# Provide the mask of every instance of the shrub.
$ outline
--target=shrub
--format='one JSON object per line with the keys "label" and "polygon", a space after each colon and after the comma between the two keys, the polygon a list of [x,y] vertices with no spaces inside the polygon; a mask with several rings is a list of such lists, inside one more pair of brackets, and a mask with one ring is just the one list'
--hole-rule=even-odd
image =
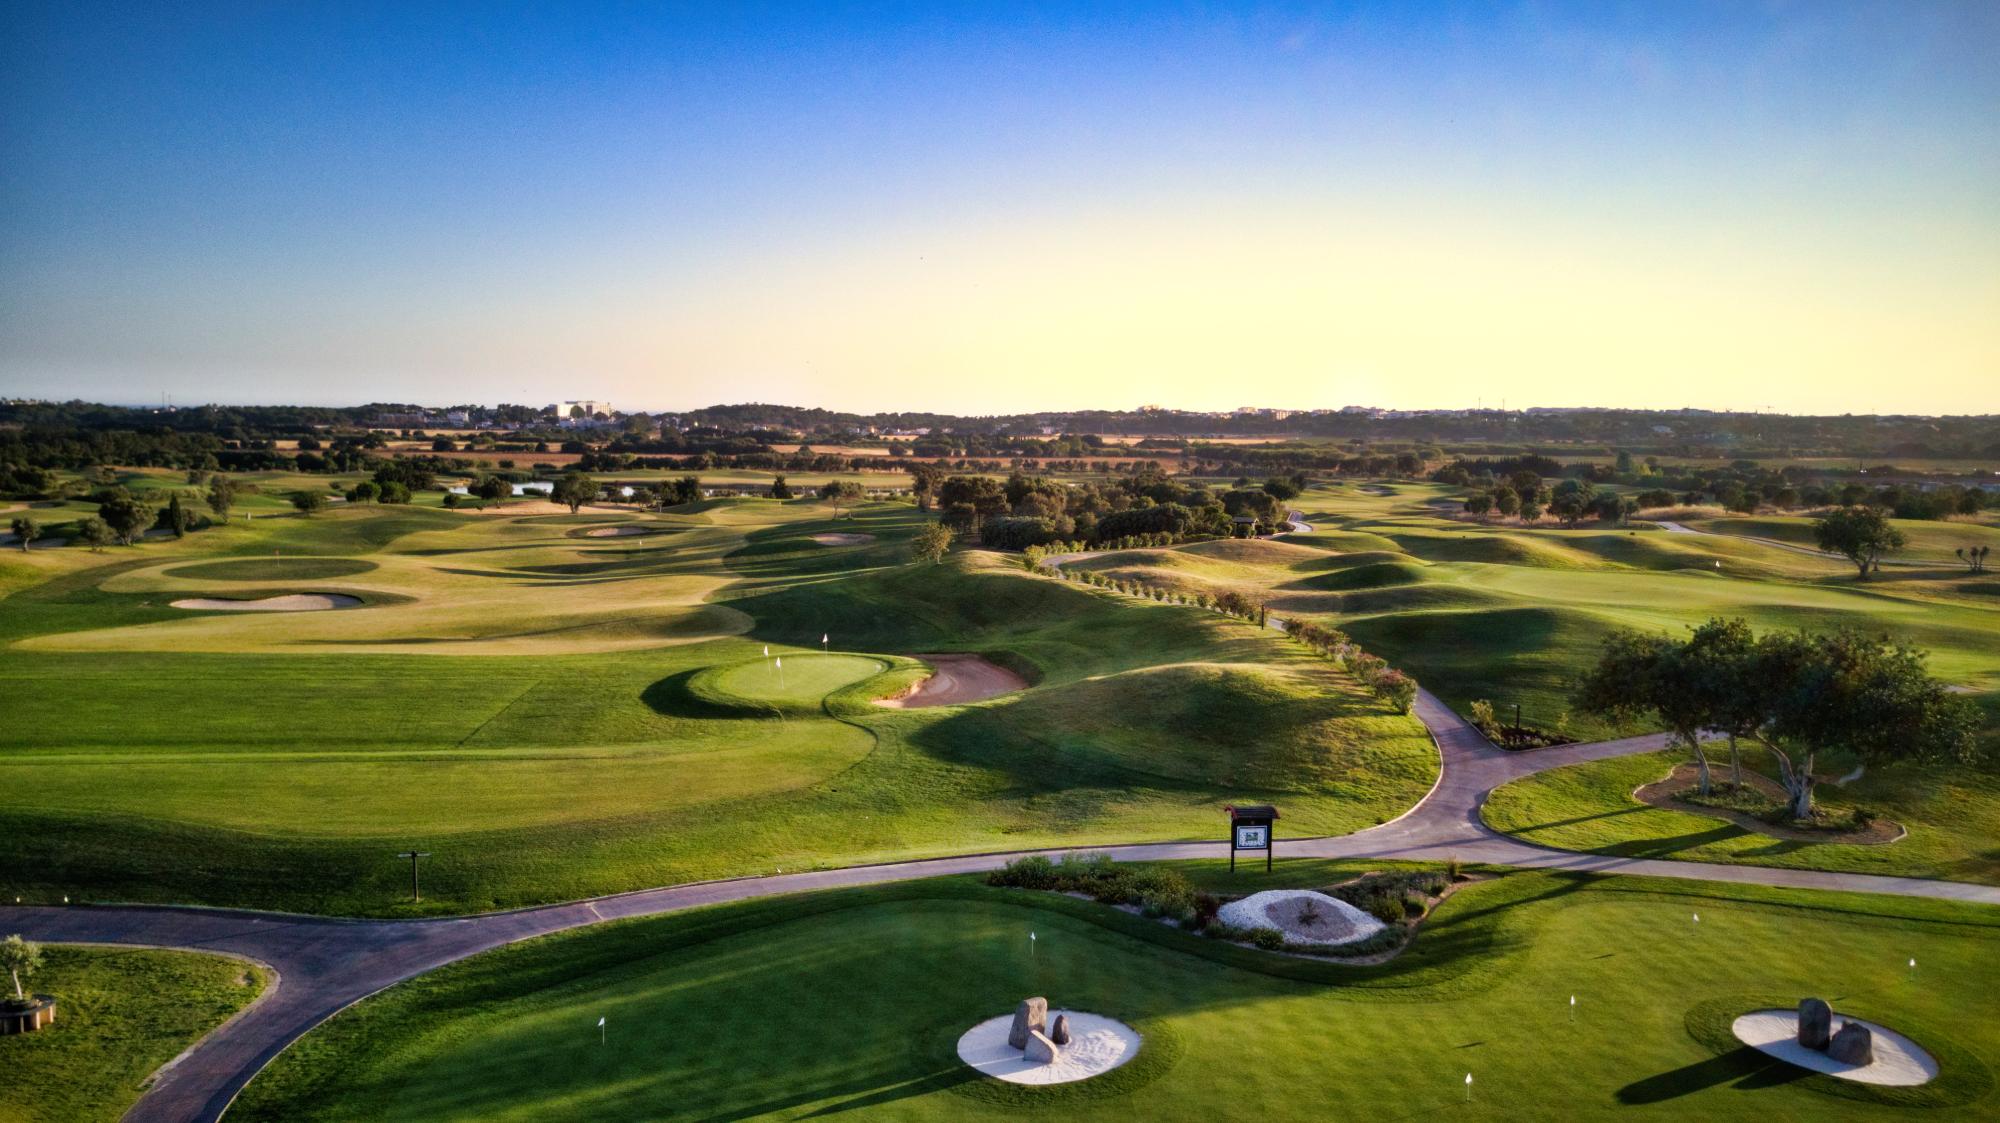
{"label": "shrub", "polygon": [[1401,922],[1404,918],[1404,910],[1400,901],[1396,898],[1384,895],[1371,895],[1366,900],[1362,907],[1373,916],[1385,924],[1393,925]]}
{"label": "shrub", "polygon": [[1276,951],[1283,950],[1286,944],[1286,939],[1283,933],[1278,929],[1269,927],[1258,927],[1249,933],[1250,941],[1260,948],[1269,951]]}
{"label": "shrub", "polygon": [[1405,916],[1411,918],[1421,918],[1428,909],[1428,898],[1421,894],[1413,893],[1402,898],[1402,911]]}

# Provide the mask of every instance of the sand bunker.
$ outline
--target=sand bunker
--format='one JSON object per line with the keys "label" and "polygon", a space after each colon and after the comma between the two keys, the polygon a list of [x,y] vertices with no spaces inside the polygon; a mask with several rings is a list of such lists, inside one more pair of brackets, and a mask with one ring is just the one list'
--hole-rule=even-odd
{"label": "sand bunker", "polygon": [[1018,674],[971,654],[934,654],[918,656],[933,665],[934,673],[900,696],[875,700],[876,705],[894,708],[919,708],[970,703],[1028,688],[1028,682]]}
{"label": "sand bunker", "polygon": [[957,1044],[958,1057],[981,1074],[1016,1084],[1050,1085],[1084,1080],[1120,1066],[1136,1055],[1142,1043],[1141,1036],[1129,1026],[1112,1018],[1083,1012],[1050,1009],[1047,1016],[1051,1026],[1058,1013],[1067,1016],[1072,1038],[1053,1064],[1026,1061],[1023,1050],[1009,1046],[1007,1039],[1014,1019],[1011,1013],[983,1021],[962,1035]]}
{"label": "sand bunker", "polygon": [[1872,1035],[1873,1062],[1867,1065],[1849,1065],[1797,1042],[1798,1014],[1795,1010],[1769,1009],[1756,1011],[1737,1017],[1731,1027],[1735,1036],[1750,1047],[1791,1064],[1842,1079],[1883,1086],[1913,1086],[1927,1083],[1938,1075],[1938,1065],[1929,1053],[1910,1039],[1876,1023],[1834,1015],[1830,1030],[1835,1033],[1850,1020],[1865,1026]]}
{"label": "sand bunker", "polygon": [[1232,926],[1247,929],[1274,928],[1283,933],[1289,942],[1329,946],[1345,944],[1366,938],[1385,928],[1382,922],[1345,901],[1311,890],[1268,890],[1223,905],[1218,912],[1219,919]]}
{"label": "sand bunker", "polygon": [[363,602],[360,598],[342,594],[290,594],[251,600],[200,598],[181,599],[171,602],[172,607],[183,609],[250,612],[295,612],[329,610],[361,606]]}
{"label": "sand bunker", "polygon": [[832,545],[836,546],[864,544],[875,540],[875,535],[863,533],[830,532],[811,535],[812,540],[823,545]]}
{"label": "sand bunker", "polygon": [[616,537],[641,535],[650,533],[650,528],[631,525],[618,525],[591,528],[584,532],[586,537]]}

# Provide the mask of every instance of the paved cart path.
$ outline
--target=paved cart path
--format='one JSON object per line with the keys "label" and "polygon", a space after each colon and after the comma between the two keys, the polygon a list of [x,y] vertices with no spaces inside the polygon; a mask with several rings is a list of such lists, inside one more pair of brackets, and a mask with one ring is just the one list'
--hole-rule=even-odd
{"label": "paved cart path", "polygon": [[[238,1091],[277,1053],[327,1017],[378,990],[476,953],[523,939],[602,922],[766,896],[991,870],[1024,853],[1062,854],[1063,849],[975,855],[683,885],[517,911],[447,919],[399,921],[346,920],[186,907],[9,907],[0,909],[0,927],[41,941],[143,945],[233,954],[259,961],[277,972],[276,982],[259,1000],[165,1067],[126,1118],[134,1123],[206,1123],[219,1118]],[[1665,734],[1512,753],[1497,748],[1428,691],[1420,692],[1415,711],[1437,741],[1442,765],[1438,784],[1417,806],[1397,820],[1350,835],[1279,842],[1284,856],[1436,860],[1452,856],[1475,863],[1895,894],[2000,904],[2000,887],[1908,878],[1602,856],[1544,849],[1495,832],[1481,822],[1478,808],[1495,786],[1562,765],[1658,750]],[[1220,840],[1080,848],[1128,860],[1222,857],[1227,851]]]}

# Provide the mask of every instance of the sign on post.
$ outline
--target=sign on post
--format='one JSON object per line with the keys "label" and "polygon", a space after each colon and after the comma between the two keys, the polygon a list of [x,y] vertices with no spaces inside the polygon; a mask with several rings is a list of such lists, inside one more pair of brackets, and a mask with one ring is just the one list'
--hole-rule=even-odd
{"label": "sign on post", "polygon": [[1231,820],[1230,849],[1230,870],[1234,872],[1238,850],[1261,850],[1265,852],[1267,873],[1272,867],[1273,847],[1273,822],[1280,817],[1276,807],[1269,805],[1229,805],[1224,808]]}

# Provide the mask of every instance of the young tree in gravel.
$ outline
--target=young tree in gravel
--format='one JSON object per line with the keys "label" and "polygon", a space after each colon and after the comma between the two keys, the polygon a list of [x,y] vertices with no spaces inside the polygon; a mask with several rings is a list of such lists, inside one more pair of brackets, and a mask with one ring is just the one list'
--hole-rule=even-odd
{"label": "young tree in gravel", "polygon": [[1778,762],[1793,819],[1810,819],[1813,813],[1814,768],[1819,752],[1836,752],[1864,767],[1898,761],[1965,765],[1976,758],[1977,709],[1928,674],[1922,652],[1891,640],[1845,629],[1831,634],[1773,633],[1758,642],[1754,679],[1746,685],[1767,699],[1766,720],[1754,734]]}
{"label": "young tree in gravel", "polygon": [[225,476],[219,473],[211,477],[205,501],[219,521],[227,521],[237,490],[236,483]]}
{"label": "young tree in gravel", "polygon": [[1583,712],[1608,717],[1621,723],[1651,712],[1671,731],[1674,740],[1692,753],[1698,770],[1698,791],[1706,796],[1712,789],[1710,766],[1699,736],[1707,719],[1698,661],[1683,658],[1684,645],[1664,635],[1645,633],[1627,629],[1608,636],[1597,664],[1586,673],[1574,693],[1574,706]]}
{"label": "young tree in gravel", "polygon": [[40,968],[42,961],[42,950],[39,944],[25,940],[20,934],[14,934],[0,941],[0,966],[4,966],[10,974],[15,997],[18,1001],[25,1002],[27,997],[24,987],[24,980],[31,978]]}
{"label": "young tree in gravel", "polygon": [[600,487],[593,477],[579,472],[566,472],[556,480],[552,488],[551,497],[554,501],[565,504],[573,514],[577,513],[582,505],[597,500]]}
{"label": "young tree in gravel", "polygon": [[1879,570],[1881,555],[1903,547],[1906,537],[1877,511],[1869,507],[1847,506],[1829,513],[1814,523],[1815,539],[1820,549],[1844,555],[1859,568],[1859,578],[1866,579],[1871,571]]}
{"label": "young tree in gravel", "polygon": [[923,527],[914,538],[912,543],[915,560],[936,564],[944,560],[955,536],[952,530],[941,523],[933,522]]}
{"label": "young tree in gravel", "polygon": [[29,516],[16,516],[11,520],[10,528],[23,552],[28,552],[31,542],[40,537],[42,529],[35,519]]}

